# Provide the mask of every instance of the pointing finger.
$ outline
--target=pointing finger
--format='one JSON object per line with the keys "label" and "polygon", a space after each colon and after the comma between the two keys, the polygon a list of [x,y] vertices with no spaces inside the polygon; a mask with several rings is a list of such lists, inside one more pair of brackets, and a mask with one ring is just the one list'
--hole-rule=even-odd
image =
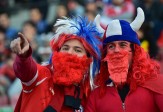
{"label": "pointing finger", "polygon": [[18,34],[18,38],[19,36],[22,41],[23,42],[27,41],[26,37],[24,35],[24,33],[23,35],[20,31]]}

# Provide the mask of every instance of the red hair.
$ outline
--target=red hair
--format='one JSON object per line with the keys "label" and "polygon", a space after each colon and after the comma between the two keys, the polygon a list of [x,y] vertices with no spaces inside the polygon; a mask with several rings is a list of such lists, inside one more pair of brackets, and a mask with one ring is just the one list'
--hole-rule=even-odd
{"label": "red hair", "polygon": [[[128,83],[130,84],[130,88],[131,90],[135,90],[137,87],[138,86],[143,85],[146,80],[157,78],[158,75],[160,70],[160,67],[158,63],[152,59],[151,60],[149,54],[144,51],[144,49],[139,46],[135,44],[134,43],[134,48],[132,64],[131,68],[129,70],[127,82]],[[107,62],[101,61],[101,63],[100,74],[98,74],[95,80],[96,84],[101,87],[100,91],[100,95],[104,95],[106,91],[106,83],[109,78],[109,75],[107,66]],[[102,55],[102,59],[105,58],[106,54],[106,47],[105,47]]]}
{"label": "red hair", "polygon": [[67,41],[72,39],[76,39],[80,41],[83,45],[87,52],[88,53],[92,55],[93,57],[97,58],[97,54],[96,53],[93,49],[86,41],[87,40],[85,40],[82,38],[81,38],[78,36],[70,34],[61,34],[58,39],[56,43],[55,40],[55,39],[50,42],[50,45],[53,51],[59,51],[63,44]]}
{"label": "red hair", "polygon": [[134,47],[135,53],[134,51],[133,62],[131,71],[129,71],[128,81],[130,84],[130,88],[134,90],[135,88],[136,90],[136,87],[141,85],[144,84],[145,81],[151,79],[157,78],[157,77],[160,72],[160,67],[158,63],[154,60],[150,58],[149,54],[144,51],[144,49],[139,46],[135,44]]}

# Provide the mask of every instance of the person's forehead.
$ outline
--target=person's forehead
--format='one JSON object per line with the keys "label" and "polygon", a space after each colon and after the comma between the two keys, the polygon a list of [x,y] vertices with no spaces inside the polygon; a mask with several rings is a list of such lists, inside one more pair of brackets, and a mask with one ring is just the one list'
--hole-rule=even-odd
{"label": "person's forehead", "polygon": [[130,42],[121,40],[119,41],[114,41],[107,44],[116,44],[123,43],[130,44]]}
{"label": "person's forehead", "polygon": [[70,47],[76,46],[84,48],[83,44],[78,40],[76,39],[71,39],[69,40],[65,42],[64,42],[63,46],[67,45],[65,46],[72,46]]}

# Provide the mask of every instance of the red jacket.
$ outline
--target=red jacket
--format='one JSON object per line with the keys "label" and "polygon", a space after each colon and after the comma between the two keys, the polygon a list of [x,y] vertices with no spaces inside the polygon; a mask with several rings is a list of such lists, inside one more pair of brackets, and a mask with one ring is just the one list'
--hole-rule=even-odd
{"label": "red jacket", "polygon": [[[163,112],[163,94],[161,91],[159,94],[156,89],[155,93],[152,89],[148,89],[149,87],[145,85],[143,86],[145,87],[138,87],[135,91],[129,92],[125,99],[125,100],[123,104],[116,88],[113,86],[107,86],[106,94],[102,97],[99,96],[100,87],[95,89],[92,93],[91,93],[86,106],[85,108],[85,112]],[[158,84],[161,85],[162,85],[162,82]],[[163,89],[163,88],[159,89],[162,91]]]}
{"label": "red jacket", "polygon": [[[18,101],[14,112],[43,112],[47,107],[49,105],[55,109],[55,111],[60,112],[74,112],[74,108],[68,107],[70,106],[65,106],[65,98],[67,98],[67,96],[71,96],[75,97],[76,96],[74,92],[75,88],[75,86],[66,87],[62,87],[57,85],[54,85],[51,76],[51,71],[49,67],[47,66],[43,66],[37,65],[31,56],[31,50],[27,57],[24,58],[19,56],[16,57],[16,60],[14,64],[14,70],[17,77],[22,81],[23,89],[21,93],[20,97]],[[82,88],[80,86],[80,94],[79,98],[83,100]]]}

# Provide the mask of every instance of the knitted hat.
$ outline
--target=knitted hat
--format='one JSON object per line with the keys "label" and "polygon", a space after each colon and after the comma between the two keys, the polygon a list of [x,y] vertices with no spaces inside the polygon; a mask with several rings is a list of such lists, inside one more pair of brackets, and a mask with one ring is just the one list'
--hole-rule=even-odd
{"label": "knitted hat", "polygon": [[144,13],[142,9],[141,8],[137,8],[137,12],[138,12],[137,16],[133,22],[131,24],[126,21],[122,20],[114,20],[109,23],[105,33],[105,35],[103,43],[105,45],[110,42],[124,40],[124,41],[128,41],[132,43],[138,44],[140,47],[140,42],[137,36],[136,30],[137,31],[138,31],[144,21],[145,17],[144,19]]}

